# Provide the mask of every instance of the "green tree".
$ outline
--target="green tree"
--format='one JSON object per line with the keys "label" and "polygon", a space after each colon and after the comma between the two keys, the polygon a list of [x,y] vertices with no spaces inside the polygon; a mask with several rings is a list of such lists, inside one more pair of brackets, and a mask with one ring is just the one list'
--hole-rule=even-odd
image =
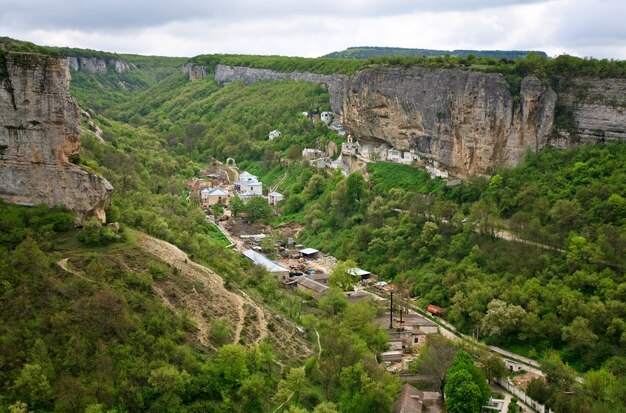
{"label": "green tree", "polygon": [[487,312],[480,323],[480,329],[484,335],[500,338],[507,337],[518,330],[527,312],[521,306],[517,305],[509,304],[499,299],[494,299],[487,305]]}
{"label": "green tree", "polygon": [[237,196],[234,196],[234,197],[230,199],[230,206],[232,213],[234,217],[237,217],[240,213],[245,211],[245,205],[241,198]]}
{"label": "green tree", "polygon": [[355,276],[351,275],[350,272],[351,268],[356,268],[356,264],[353,260],[348,260],[343,262],[339,262],[334,268],[331,273],[329,279],[329,285],[336,287],[344,291],[353,291],[353,285],[356,283]]}
{"label": "green tree", "polygon": [[245,211],[247,215],[247,219],[252,222],[266,222],[270,217],[272,212],[271,208],[268,203],[266,198],[261,196],[254,196],[250,198],[245,206]]}
{"label": "green tree", "polygon": [[13,388],[18,399],[26,403],[32,408],[39,409],[49,405],[52,394],[52,389],[47,378],[44,374],[42,368],[36,364],[25,364],[19,373],[14,383]]}
{"label": "green tree", "polygon": [[326,314],[331,315],[338,315],[342,313],[348,305],[348,300],[344,291],[338,288],[330,288],[324,296],[320,298],[318,302],[319,308],[323,310]]}
{"label": "green tree", "polygon": [[466,369],[452,369],[447,377],[445,387],[445,401],[446,411],[450,413],[479,413],[482,406],[481,401],[482,397],[479,387],[474,381],[472,376]]}

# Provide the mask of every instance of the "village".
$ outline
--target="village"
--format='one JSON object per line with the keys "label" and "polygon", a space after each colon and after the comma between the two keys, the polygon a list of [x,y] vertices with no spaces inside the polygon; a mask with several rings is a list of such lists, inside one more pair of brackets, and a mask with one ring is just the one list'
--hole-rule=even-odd
{"label": "village", "polygon": [[[230,247],[267,271],[279,281],[284,288],[318,300],[330,291],[329,279],[338,262],[335,258],[295,241],[300,225],[282,225],[281,232],[285,242],[275,241],[270,227],[250,225],[245,219],[245,212],[236,218],[230,206],[235,197],[245,204],[255,197],[262,197],[277,215],[284,196],[277,191],[285,177],[272,187],[263,184],[258,177],[247,171],[239,172],[235,160],[230,157],[225,164],[216,161],[201,172],[202,177],[187,181],[189,191],[188,200],[197,203],[205,212],[209,221],[217,227],[230,242]],[[440,334],[450,339],[468,340],[445,321],[445,310],[432,303],[424,310],[417,306],[407,293],[398,290],[398,286],[379,279],[377,275],[357,267],[347,269],[353,281],[353,290],[344,292],[349,303],[367,300],[379,309],[376,323],[389,337],[388,350],[377,355],[379,362],[389,371],[398,373],[409,384],[416,378],[408,372],[409,364],[418,357],[420,349],[430,334]],[[410,164],[422,161],[415,151],[398,151],[387,144],[377,145],[356,142],[330,112],[311,114],[303,112],[313,122],[321,122],[341,136],[347,136],[338,158],[332,162],[329,154],[318,149],[304,148],[301,158],[314,168],[331,170],[338,169],[345,175],[351,173],[354,161],[364,163],[383,161]],[[491,348],[505,360],[507,370],[517,375],[514,380],[503,381],[500,385],[508,389],[491,384],[495,392],[506,396],[501,400],[495,399],[490,402],[489,412],[505,412],[513,394],[526,403],[518,403],[523,411],[548,412],[545,407],[527,398],[520,388],[531,379],[542,375],[537,363],[496,348]],[[396,403],[397,411],[412,412],[444,412],[441,394],[435,391],[417,391],[413,386],[405,385],[401,396]],[[438,170],[436,165],[426,164],[426,168],[432,177],[449,178],[446,172]],[[280,139],[282,134],[278,129],[268,133],[268,140]],[[267,241],[272,243],[268,250]]]}
{"label": "village", "polygon": [[[225,165],[219,164],[203,171],[205,178],[189,180],[190,199],[196,200],[206,213],[208,218],[229,240],[234,251],[242,254],[254,264],[262,267],[275,277],[284,288],[318,299],[328,293],[330,276],[338,263],[336,259],[318,250],[295,242],[299,226],[283,226],[282,230],[287,237],[285,244],[275,243],[269,254],[263,253],[262,245],[266,239],[272,239],[271,229],[246,225],[243,219],[235,219],[229,206],[232,199],[237,196],[245,203],[254,197],[263,197],[271,207],[277,207],[285,197],[276,190],[278,186],[264,188],[258,177],[246,171],[239,174],[233,160]],[[410,362],[419,356],[419,350],[430,334],[441,334],[451,339],[459,339],[463,336],[444,321],[445,310],[433,304],[428,305],[425,312],[418,308],[410,298],[398,291],[398,286],[379,279],[377,275],[357,267],[347,269],[354,282],[354,290],[345,292],[348,302],[354,303],[365,299],[378,308],[377,326],[385,330],[389,338],[388,350],[378,355],[378,360],[387,370],[400,374],[408,384],[416,378],[407,373]],[[441,396],[437,391],[418,391],[411,385],[403,387],[403,394],[395,405],[405,409],[396,411],[422,411],[422,407],[430,412],[444,411]],[[538,369],[513,357],[507,357],[503,358],[510,372],[517,373],[516,382],[501,382],[524,401],[524,394],[515,387],[516,383],[523,383],[542,374]],[[505,392],[505,399],[492,401],[490,411],[505,412],[512,395]],[[528,405],[535,407],[535,411],[548,411],[528,398]],[[223,208],[221,216],[215,217],[212,210],[217,205]],[[498,393],[503,393],[502,387],[493,387]],[[528,409],[524,404],[521,408]]]}

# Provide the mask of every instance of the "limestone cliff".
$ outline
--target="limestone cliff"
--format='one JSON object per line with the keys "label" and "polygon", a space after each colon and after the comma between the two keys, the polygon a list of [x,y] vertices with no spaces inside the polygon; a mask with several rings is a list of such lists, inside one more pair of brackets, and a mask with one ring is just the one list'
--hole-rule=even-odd
{"label": "limestone cliff", "polygon": [[236,67],[218,64],[215,73],[215,81],[218,83],[225,83],[239,80],[248,83],[269,80],[296,80],[322,84],[326,86],[330,95],[330,103],[334,113],[341,113],[345,86],[348,77],[343,75],[327,75],[304,72],[293,72],[289,73],[277,72],[272,70],[243,67]]}
{"label": "limestone cliff", "polygon": [[26,205],[46,204],[50,206],[63,205],[77,213],[77,224],[93,214],[105,222],[105,209],[110,203],[113,188],[107,180],[71,163],[70,159],[77,156],[80,148],[79,133],[79,109],[69,93],[69,75],[66,60],[25,53],[8,53],[0,64],[0,104],[0,197],[8,202]]}
{"label": "limestone cliff", "polygon": [[206,70],[205,66],[196,64],[190,62],[183,65],[182,69],[182,73],[187,74],[191,81],[202,79],[206,76]]}
{"label": "limestone cliff", "polygon": [[502,75],[468,71],[413,67],[409,68],[373,68],[359,71],[345,82],[341,113],[343,124],[358,137],[387,141],[397,150],[411,151],[418,156],[420,162],[434,165],[456,176],[464,177],[475,174],[489,174],[499,165],[516,165],[522,158],[527,147],[537,151],[545,145],[553,124],[554,109],[557,98],[556,93],[537,78],[529,77],[522,81],[519,102],[514,99]]}
{"label": "limestone cliff", "polygon": [[108,66],[107,61],[103,58],[89,57],[83,57],[79,56],[77,57],[71,56],[67,58],[67,63],[70,69],[77,71],[82,71],[94,73],[107,73],[110,68],[118,73],[122,73],[134,67],[132,64],[122,60],[112,58],[108,60]]}
{"label": "limestone cliff", "polygon": [[579,78],[571,80],[559,95],[559,111],[563,115],[573,117],[574,125],[573,130],[564,130],[560,139],[555,137],[551,143],[560,146],[566,146],[572,142],[592,143],[599,141],[605,141],[626,140],[626,79],[584,79]]}
{"label": "limestone cliff", "polygon": [[[358,140],[390,143],[396,150],[411,152],[411,158],[419,164],[444,170],[455,176],[464,177],[476,174],[490,174],[500,165],[513,166],[522,161],[527,149],[538,151],[547,145],[566,146],[602,140],[626,140],[626,79],[564,79],[559,95],[546,83],[533,76],[523,79],[519,95],[513,96],[502,74],[448,69],[381,67],[366,68],[352,76],[305,73],[282,73],[264,69],[218,65],[216,69],[215,80],[221,83],[239,80],[249,83],[266,80],[294,79],[323,84],[327,86],[333,111]],[[552,127],[562,128],[562,123],[570,127],[556,130]],[[562,121],[555,124],[555,115]]]}

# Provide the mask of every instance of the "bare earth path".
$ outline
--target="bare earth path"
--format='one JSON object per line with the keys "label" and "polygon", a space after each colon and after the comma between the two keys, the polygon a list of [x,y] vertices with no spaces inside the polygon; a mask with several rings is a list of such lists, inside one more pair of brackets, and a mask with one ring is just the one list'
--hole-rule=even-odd
{"label": "bare earth path", "polygon": [[[175,311],[186,308],[190,313],[190,317],[195,323],[198,329],[198,339],[202,345],[209,346],[210,320],[217,317],[225,317],[234,328],[234,335],[233,342],[237,343],[241,338],[245,318],[244,303],[251,300],[225,289],[223,279],[207,268],[192,261],[187,254],[175,246],[166,242],[141,233],[137,239],[143,249],[176,269],[188,285],[165,281],[161,283],[155,283],[154,290],[163,300],[166,306]],[[209,311],[211,316],[207,317]]]}

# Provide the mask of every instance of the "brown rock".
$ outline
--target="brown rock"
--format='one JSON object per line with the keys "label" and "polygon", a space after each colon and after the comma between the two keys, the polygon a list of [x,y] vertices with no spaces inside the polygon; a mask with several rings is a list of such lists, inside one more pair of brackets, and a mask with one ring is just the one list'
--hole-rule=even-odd
{"label": "brown rock", "polygon": [[9,53],[6,57],[6,77],[0,79],[0,172],[0,197],[8,202],[26,205],[35,205],[43,203],[50,206],[63,205],[77,213],[77,224],[94,215],[105,221],[104,209],[110,204],[113,187],[103,178],[69,162],[70,158],[77,156],[80,148],[79,133],[79,109],[69,93],[69,72],[66,60],[26,53]]}

